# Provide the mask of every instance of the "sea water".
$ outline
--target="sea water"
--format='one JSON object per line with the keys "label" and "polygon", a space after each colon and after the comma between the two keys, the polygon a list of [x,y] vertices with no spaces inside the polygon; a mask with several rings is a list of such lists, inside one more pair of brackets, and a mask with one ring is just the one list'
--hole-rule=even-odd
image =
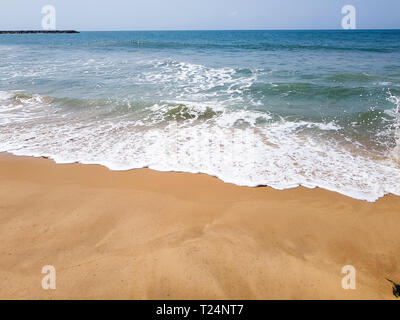
{"label": "sea water", "polygon": [[102,164],[113,170],[126,170],[145,167],[165,171],[179,171],[210,174],[230,183],[245,186],[270,186],[279,190],[299,186],[326,188],[358,199],[373,201],[389,193],[400,195],[400,30],[347,30],[343,31],[188,31],[140,32],[83,32],[79,34],[64,34],[0,35],[0,151],[21,155],[49,157],[60,163]]}

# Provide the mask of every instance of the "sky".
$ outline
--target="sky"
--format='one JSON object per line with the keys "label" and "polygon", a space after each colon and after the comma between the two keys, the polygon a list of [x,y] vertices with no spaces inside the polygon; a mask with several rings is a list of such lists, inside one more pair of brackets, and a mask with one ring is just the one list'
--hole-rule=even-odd
{"label": "sky", "polygon": [[0,0],[0,30],[41,29],[41,22],[43,17],[41,10],[44,5],[53,5],[56,10],[56,29],[73,29],[81,31],[92,30],[194,30],[289,29],[340,29],[342,17],[341,9],[345,5],[353,5],[356,9],[356,29],[400,29],[400,0]]}

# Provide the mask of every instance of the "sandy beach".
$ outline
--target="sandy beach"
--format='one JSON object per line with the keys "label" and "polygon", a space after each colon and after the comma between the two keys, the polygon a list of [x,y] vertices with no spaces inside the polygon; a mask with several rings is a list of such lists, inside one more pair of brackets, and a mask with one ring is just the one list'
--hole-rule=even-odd
{"label": "sandy beach", "polygon": [[[318,189],[299,188],[281,191],[266,187],[252,188],[235,186],[206,175],[158,172],[147,169],[127,171],[113,171],[97,165],[61,165],[49,160],[1,154],[0,159],[0,299],[356,299],[393,299],[391,285],[384,278],[400,281],[400,241],[399,237],[400,215],[400,197],[388,195],[374,203],[356,200],[336,193]],[[57,290],[43,290],[41,269],[45,264],[56,267]],[[343,275],[340,270],[346,265],[353,265],[356,269],[356,290],[344,290],[341,285]]]}

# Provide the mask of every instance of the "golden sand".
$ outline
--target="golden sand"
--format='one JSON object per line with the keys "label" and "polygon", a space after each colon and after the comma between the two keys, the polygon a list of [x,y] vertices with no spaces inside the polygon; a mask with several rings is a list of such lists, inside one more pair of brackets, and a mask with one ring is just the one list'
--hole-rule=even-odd
{"label": "golden sand", "polygon": [[[385,278],[400,282],[400,197],[390,195],[374,203],[360,201],[326,190],[301,188],[279,191],[270,188],[247,188],[225,183],[211,176],[180,173],[163,173],[146,169],[118,172],[97,165],[59,165],[50,160],[11,156],[3,153],[0,158],[0,298],[55,299],[338,299],[393,299],[391,285]],[[41,284],[43,276],[41,270],[44,265],[53,265],[56,269],[56,290],[43,290]],[[356,290],[343,290],[341,283],[344,276],[341,272],[344,265],[353,265],[356,269]]]}

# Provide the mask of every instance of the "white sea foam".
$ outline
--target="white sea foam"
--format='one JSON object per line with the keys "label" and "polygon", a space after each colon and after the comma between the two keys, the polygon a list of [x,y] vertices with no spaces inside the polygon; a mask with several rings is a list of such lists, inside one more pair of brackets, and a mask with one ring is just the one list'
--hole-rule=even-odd
{"label": "white sea foam", "polygon": [[[189,96],[191,101],[199,101],[203,102],[207,99],[223,98],[224,103],[227,104],[235,101],[239,102],[243,100],[243,91],[250,87],[257,79],[257,69],[249,75],[240,75],[235,69],[229,68],[210,68],[200,65],[184,62],[172,61],[163,61],[155,60],[150,63],[149,70],[142,73],[139,79],[134,79],[141,83],[146,83],[161,85],[165,88],[168,88],[169,93],[174,96],[176,100],[188,100]],[[254,101],[255,104],[259,102]]]}
{"label": "white sea foam", "polygon": [[14,96],[14,93],[13,92],[1,91],[0,92],[0,101],[8,101],[10,99]]}
{"label": "white sea foam", "polygon": [[389,93],[388,101],[392,102],[395,106],[395,108],[394,109],[389,111],[388,114],[392,116],[395,120],[392,129],[394,132],[394,136],[396,141],[396,145],[389,153],[391,158],[400,165],[400,98],[391,94],[390,90]]}
{"label": "white sea foam", "polygon": [[[0,149],[17,155],[46,156],[60,163],[102,164],[113,170],[124,170],[146,167],[163,171],[180,171],[209,174],[231,183],[244,186],[268,185],[277,189],[285,189],[302,185],[310,188],[319,187],[335,191],[359,199],[373,201],[388,193],[400,195],[400,167],[385,160],[373,159],[356,152],[350,152],[334,139],[327,138],[321,133],[341,130],[337,123],[316,123],[301,121],[273,120],[268,113],[246,110],[232,110],[220,105],[177,100],[156,104],[144,110],[145,116],[124,118],[111,116],[92,115],[86,110],[66,112],[56,108],[50,100],[36,95],[21,99],[14,99],[12,93],[1,93]],[[307,133],[311,129],[315,134]]]}

